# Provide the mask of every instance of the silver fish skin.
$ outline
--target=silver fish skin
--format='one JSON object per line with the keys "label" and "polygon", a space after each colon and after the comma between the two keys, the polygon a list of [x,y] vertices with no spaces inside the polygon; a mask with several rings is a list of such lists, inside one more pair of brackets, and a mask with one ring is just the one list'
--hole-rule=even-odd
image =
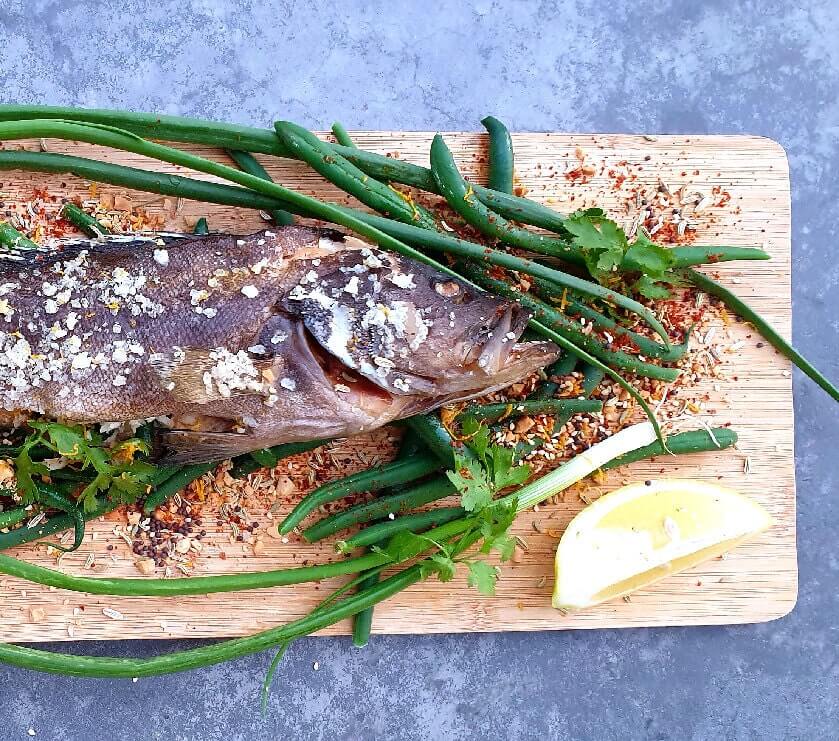
{"label": "silver fish skin", "polygon": [[517,342],[530,316],[520,305],[488,295],[423,264],[378,249],[335,231],[296,226],[248,235],[170,236],[77,241],[20,260],[0,259],[0,408],[11,414],[38,414],[70,422],[91,423],[172,417],[174,429],[164,435],[170,461],[214,460],[286,442],[349,436],[457,400],[472,398],[513,383],[558,357],[558,348],[547,342]]}

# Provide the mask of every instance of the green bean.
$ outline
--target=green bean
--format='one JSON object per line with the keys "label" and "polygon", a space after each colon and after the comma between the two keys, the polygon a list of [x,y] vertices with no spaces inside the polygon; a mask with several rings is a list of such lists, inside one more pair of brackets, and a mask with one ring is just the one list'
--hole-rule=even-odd
{"label": "green bean", "polygon": [[358,492],[377,491],[390,486],[399,486],[416,480],[439,469],[441,465],[437,457],[426,455],[406,460],[401,460],[374,467],[327,483],[312,491],[302,499],[280,525],[279,530],[280,534],[286,534],[292,530],[311,512],[326,504]]}
{"label": "green bean", "polygon": [[366,555],[330,563],[266,571],[191,577],[187,579],[129,578],[105,578],[77,576],[38,566],[0,553],[0,572],[48,586],[91,594],[161,597],[217,593],[291,585],[326,579],[379,567],[392,561],[389,556],[372,553]]}
{"label": "green bean", "polygon": [[496,294],[515,300],[532,312],[534,317],[604,362],[611,366],[632,372],[640,376],[672,382],[680,375],[678,369],[664,367],[644,362],[637,357],[620,350],[613,350],[606,347],[597,339],[580,331],[578,325],[559,311],[529,294],[517,291],[505,282],[489,277],[486,272],[472,266],[459,264],[460,270],[473,281]]}
{"label": "green bean", "polygon": [[[248,152],[237,150],[227,150],[227,153],[243,171],[267,181],[272,181],[271,177],[261,164],[259,163],[253,155]],[[294,223],[294,218],[292,214],[282,209],[272,209],[268,212],[275,224],[279,226],[290,225]]]}
{"label": "green bean", "polygon": [[597,367],[586,364],[582,367],[583,377],[583,381],[581,385],[584,397],[590,396],[603,380],[605,376],[604,372]]}
{"label": "green bean", "polygon": [[[352,632],[352,641],[354,646],[358,648],[363,648],[368,644],[371,632],[374,611],[372,606],[353,615]],[[361,592],[375,586],[379,583],[379,572],[375,571],[359,582],[358,589]]]}
{"label": "green bean", "polygon": [[459,171],[453,156],[441,135],[436,134],[431,145],[431,170],[439,191],[452,209],[456,212],[469,224],[486,236],[535,252],[550,256],[562,257],[567,253],[574,251],[567,240],[557,239],[525,230],[516,226],[502,216],[493,212],[479,199],[475,196],[474,185],[465,180]]}
{"label": "green bean", "polygon": [[454,463],[454,442],[450,434],[436,414],[414,416],[406,419],[402,422],[419,437],[431,453],[435,455],[444,466],[451,467]]}
{"label": "green bean", "polygon": [[[73,516],[66,514],[48,518],[32,528],[26,527],[21,527],[5,533],[0,533],[0,551],[37,540],[52,534],[63,531],[75,525],[75,520]],[[84,520],[88,521],[114,510],[121,505],[110,500],[99,501],[95,510],[83,513]]]}
{"label": "green bean", "polygon": [[279,144],[276,136],[269,130],[177,116],[104,109],[89,109],[72,107],[10,104],[0,106],[0,121],[22,121],[36,119],[56,119],[118,127],[151,139],[211,145],[217,147],[288,156]]}
{"label": "green bean", "polygon": [[204,236],[209,235],[210,231],[208,221],[206,217],[202,217],[197,220],[192,233],[195,235]]}
{"label": "green bean", "polygon": [[415,204],[387,185],[371,178],[342,156],[335,152],[331,144],[323,141],[309,131],[290,122],[275,122],[275,129],[286,147],[321,175],[341,189],[349,193],[369,207],[393,218],[406,223],[414,223],[425,228],[436,229],[436,224],[432,215],[424,208]]}
{"label": "green bean", "polygon": [[2,222],[0,225],[0,246],[5,248],[14,250],[25,249],[39,249],[38,245],[16,229],[8,222]]}
{"label": "green bean", "polygon": [[695,430],[671,435],[666,438],[667,450],[657,441],[649,445],[642,447],[618,457],[601,467],[603,471],[669,453],[676,455],[704,452],[724,449],[733,446],[737,441],[738,437],[736,432],[729,428],[714,428],[710,431],[703,429]]}
{"label": "green bean", "polygon": [[82,545],[85,532],[85,520],[82,508],[65,496],[46,485],[37,485],[37,500],[42,504],[59,510],[72,518],[74,529],[74,541],[71,547],[65,548],[56,544],[48,544],[57,549],[66,552],[75,551]]}
{"label": "green bean", "polygon": [[492,116],[486,116],[481,122],[486,129],[489,135],[488,188],[498,191],[512,194],[514,181],[514,152],[510,134],[506,126],[500,121]]}
{"label": "green bean", "polygon": [[149,484],[153,487],[158,486],[183,468],[182,466],[175,466],[170,465],[166,466],[158,466],[157,469],[149,480]]}
{"label": "green bean", "polygon": [[108,229],[101,224],[97,219],[87,213],[72,202],[64,203],[62,213],[72,224],[89,237],[94,238],[100,238],[110,233]]}
{"label": "green bean", "polygon": [[0,528],[9,528],[22,522],[30,517],[32,513],[25,507],[18,507],[13,509],[0,512]]}
{"label": "green bean", "polygon": [[422,440],[418,437],[414,431],[410,429],[406,429],[400,442],[399,449],[396,460],[399,461],[408,460],[417,455],[424,455],[426,451]]}
{"label": "green bean", "polygon": [[454,494],[457,489],[444,477],[436,477],[405,492],[385,497],[381,497],[368,503],[357,505],[320,520],[316,523],[303,531],[302,535],[307,542],[315,542],[355,525],[409,510]]}
{"label": "green bean", "polygon": [[545,369],[548,376],[555,376],[560,377],[568,375],[574,371],[578,361],[576,357],[571,353],[564,351],[560,358],[556,361],[552,365]]}
{"label": "green bean", "polygon": [[[711,264],[721,262],[747,260],[770,260],[770,255],[758,248],[730,246],[679,246],[670,249],[674,259],[672,268],[681,268],[704,264]],[[630,260],[625,260],[620,267],[624,269],[637,269]]]}
{"label": "green bean", "polygon": [[[573,372],[574,368],[577,364],[577,357],[570,352],[564,351],[556,361],[545,369],[545,373],[547,380],[541,382],[527,398],[532,401],[544,400],[551,399],[559,387],[559,384],[549,379],[556,377],[563,377]],[[493,429],[498,429],[495,425]]]}
{"label": "green bean", "polygon": [[183,467],[168,477],[149,494],[144,502],[143,509],[146,514],[151,513],[168,499],[194,481],[212,470],[218,465],[218,460],[207,463],[201,463]]}
{"label": "green bean", "polygon": [[547,399],[485,404],[475,404],[465,407],[460,414],[472,416],[478,420],[490,423],[505,419],[529,415],[545,414],[549,415],[599,412],[602,408],[602,404],[597,401],[574,399],[552,399]]}
{"label": "green bean", "polygon": [[[571,295],[566,295],[563,300],[567,310],[558,309],[564,313],[572,313],[583,317],[591,322],[596,328],[608,330],[612,334],[618,337],[626,337],[645,357],[656,358],[666,362],[673,362],[682,358],[688,349],[690,331],[686,332],[684,342],[678,345],[674,344],[669,351],[664,346],[649,338],[622,327],[617,321],[577,299]],[[533,284],[536,294],[553,305],[557,303],[556,297],[557,293],[556,287],[548,282],[536,279]]]}
{"label": "green bean", "polygon": [[63,154],[9,150],[0,152],[0,170],[14,170],[19,169],[49,173],[71,174],[84,179],[126,187],[151,193],[256,210],[270,210],[284,205],[275,199],[245,188],[194,179],[178,175],[155,172]]}
{"label": "green bean", "polygon": [[[357,647],[363,647],[368,644],[371,632],[374,608],[371,606],[353,616],[352,638],[353,644]],[[423,452],[423,447],[420,440],[412,430],[407,430],[400,444],[397,461],[404,462]],[[365,572],[366,576],[359,574],[358,590],[362,591],[372,587],[378,583],[380,572],[384,567]],[[389,493],[394,493],[392,487],[384,490]],[[337,137],[339,132],[335,132]]]}
{"label": "green bean", "polygon": [[421,512],[408,514],[398,517],[393,520],[385,520],[379,523],[368,526],[352,536],[337,543],[336,548],[343,553],[348,553],[357,548],[378,544],[399,532],[408,531],[419,533],[430,527],[450,522],[468,513],[461,507],[443,507]]}
{"label": "green bean", "polygon": [[233,478],[242,478],[262,468],[272,468],[277,465],[278,461],[296,454],[307,452],[323,445],[327,441],[321,440],[287,443],[263,450],[255,451],[234,458],[230,474]]}
{"label": "green bean", "polygon": [[[581,383],[581,396],[589,398],[605,377],[605,373],[600,369],[594,366],[588,364],[584,364],[580,369],[583,375],[583,379]],[[555,428],[560,429],[571,419],[572,413],[566,412],[559,415],[555,422]]]}
{"label": "green bean", "polygon": [[[546,254],[558,254],[569,249],[567,245],[527,231],[514,226],[499,216],[494,215],[481,202],[474,199],[468,184],[459,173],[453,156],[440,135],[436,135],[432,144],[431,155],[432,171],[448,204],[470,224],[484,234],[519,247]],[[670,345],[665,329],[648,308],[630,298],[614,292],[602,286],[556,271],[558,283],[568,288],[607,300],[638,314]]]}
{"label": "green bean", "polygon": [[[589,398],[605,377],[605,373],[600,369],[594,366],[584,363],[580,369],[583,375],[581,386],[581,396]],[[555,421],[555,429],[561,429],[572,417],[574,413],[569,410],[558,415]]]}
{"label": "green bean", "polygon": [[764,319],[742,300],[724,286],[698,271],[689,269],[684,272],[692,283],[705,292],[719,299],[730,309],[737,314],[744,320],[752,324],[757,330],[775,349],[792,362],[835,400],[839,401],[839,390],[820,372],[790,344]]}
{"label": "green bean", "polygon": [[[247,637],[232,639],[193,649],[142,659],[115,657],[95,657],[58,653],[8,644],[0,644],[0,661],[26,669],[73,676],[112,678],[129,678],[162,675],[212,665],[287,643],[292,639],[313,633],[385,600],[421,580],[424,576],[421,563],[400,571],[371,588],[352,596],[329,608],[294,621]],[[168,580],[171,582],[192,580]]]}
{"label": "green bean", "polygon": [[349,134],[341,123],[336,121],[332,125],[331,130],[338,145],[355,149],[357,148]]}
{"label": "green bean", "polygon": [[[208,144],[213,146],[292,158],[296,155],[287,149],[273,131],[249,127],[183,117],[102,109],[84,109],[54,106],[0,105],[0,121],[14,121],[38,119],[57,119],[114,126],[151,139],[190,143]],[[437,193],[434,179],[429,169],[382,155],[346,146],[335,145],[335,151],[348,159],[368,175],[379,180],[396,182]],[[476,193],[494,210],[509,218],[553,231],[561,230],[565,219],[562,215],[537,202],[476,186]]]}

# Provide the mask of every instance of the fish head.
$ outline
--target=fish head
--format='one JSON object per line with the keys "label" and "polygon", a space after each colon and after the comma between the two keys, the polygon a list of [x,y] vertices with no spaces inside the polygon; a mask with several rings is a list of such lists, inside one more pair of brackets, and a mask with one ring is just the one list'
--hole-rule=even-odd
{"label": "fish head", "polygon": [[551,342],[523,342],[519,341],[531,315],[519,303],[498,298],[426,264],[383,251],[347,236],[333,254],[307,263],[297,284],[280,302],[283,311],[297,318],[320,348],[342,364],[344,377],[367,381],[391,398],[402,398],[401,406],[423,411],[447,402],[478,396],[513,383],[556,359],[559,350]]}

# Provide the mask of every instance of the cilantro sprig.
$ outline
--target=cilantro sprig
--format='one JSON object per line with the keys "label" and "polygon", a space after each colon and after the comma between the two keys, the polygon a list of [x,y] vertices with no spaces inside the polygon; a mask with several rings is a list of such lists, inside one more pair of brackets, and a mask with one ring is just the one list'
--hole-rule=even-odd
{"label": "cilantro sprig", "polygon": [[101,435],[88,428],[44,421],[30,421],[29,425],[33,431],[23,442],[14,461],[19,494],[25,505],[38,499],[38,480],[50,474],[50,469],[42,460],[45,455],[54,454],[64,458],[71,469],[79,473],[79,480],[85,484],[78,497],[85,512],[95,511],[99,503],[96,497],[102,492],[112,501],[122,504],[134,502],[145,492],[156,467],[142,460],[135,460],[134,456],[138,452],[146,456],[149,452],[147,444],[139,438],[131,438],[109,448],[104,447]]}
{"label": "cilantro sprig", "polygon": [[593,277],[604,286],[612,286],[624,279],[627,272],[641,274],[631,285],[632,290],[649,299],[661,299],[669,297],[670,292],[667,286],[678,285],[680,278],[673,270],[675,259],[672,251],[652,241],[643,230],[639,230],[634,241],[630,243],[624,230],[615,222],[607,218],[601,209],[594,208],[575,212],[565,221],[565,227],[572,236],[572,243],[582,254],[587,268]]}
{"label": "cilantro sprig", "polygon": [[[531,473],[530,466],[515,464],[513,451],[502,446],[490,444],[489,429],[468,416],[462,422],[462,433],[469,441],[469,453],[454,451],[454,468],[446,474],[460,495],[462,508],[469,514],[458,538],[445,542],[436,541],[427,535],[408,532],[397,533],[384,547],[373,546],[373,551],[386,555],[397,562],[408,560],[433,547],[437,551],[422,563],[423,578],[434,575],[444,583],[453,579],[460,563],[468,568],[467,583],[483,594],[493,596],[500,569],[479,557],[496,554],[501,562],[512,559],[516,541],[509,531],[516,514],[516,503],[497,501],[495,495],[506,489],[519,486],[527,481]],[[466,544],[478,543],[477,558],[462,556]]]}

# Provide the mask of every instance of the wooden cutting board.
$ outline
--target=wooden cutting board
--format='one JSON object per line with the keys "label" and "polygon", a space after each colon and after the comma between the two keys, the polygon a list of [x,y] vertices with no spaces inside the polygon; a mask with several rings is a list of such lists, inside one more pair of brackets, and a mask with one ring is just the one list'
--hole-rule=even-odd
{"label": "wooden cutting board", "polygon": [[[727,556],[668,579],[633,596],[565,617],[550,607],[554,550],[560,532],[583,504],[577,487],[558,504],[520,515],[515,528],[529,546],[518,563],[505,564],[496,597],[481,597],[460,578],[446,585],[433,580],[417,585],[375,609],[374,632],[405,633],[523,630],[760,622],[784,616],[795,605],[797,590],[792,392],[789,365],[746,326],[726,327],[720,322],[718,330],[729,334],[732,347],[724,356],[730,381],[702,383],[717,414],[703,418],[713,425],[731,422],[740,435],[739,449],[638,464],[611,475],[606,485],[588,488],[589,496],[603,492],[623,481],[665,476],[706,478],[734,487],[761,502],[775,518],[771,530]],[[697,217],[697,244],[763,245],[773,260],[715,266],[715,273],[790,337],[790,197],[787,159],[780,145],[760,137],[580,135],[551,133],[514,135],[517,175],[530,196],[564,212],[596,203],[626,222],[629,189],[644,184],[652,193],[661,181],[670,189],[723,194],[721,207],[712,207]],[[305,614],[338,582],[210,596],[162,599],[97,597],[45,588],[4,577],[0,581],[0,640],[13,641],[230,636],[253,633]],[[212,513],[204,519],[209,533],[194,573],[211,574],[271,569],[336,558],[330,543],[312,546],[265,537],[266,550],[258,556],[240,543],[231,544]],[[206,214],[213,228],[245,233],[265,226],[256,212],[162,198],[101,185],[98,193],[122,194],[151,212],[164,213],[169,229],[183,230]],[[94,574],[84,566],[93,552],[99,574],[138,577],[129,547],[112,531],[123,519],[91,522],[82,549],[61,559],[61,568],[77,574]],[[0,172],[0,198],[7,203],[31,199],[33,188],[45,188],[51,195],[90,198],[90,184],[74,177]],[[431,133],[359,132],[353,135],[360,146],[426,165]],[[322,198],[345,198],[300,163],[264,157],[266,168],[278,181]],[[485,179],[485,136],[472,132],[445,135],[465,173],[479,182]],[[333,454],[345,473],[372,455],[392,450],[386,432],[339,444]],[[106,158],[113,162],[184,174],[182,170],[132,155],[79,144],[48,141],[48,150]],[[44,565],[55,565],[42,548],[25,547],[14,554]],[[293,461],[293,477],[302,490],[307,489],[307,456]],[[580,154],[596,171],[587,183],[568,173],[578,167]],[[269,521],[266,510],[249,512],[263,529],[275,524],[287,508],[280,508]],[[224,159],[219,151],[196,146],[193,151]],[[324,632],[348,633],[347,621]],[[121,620],[104,616],[105,607],[119,611]],[[32,607],[42,607],[45,615],[32,616]],[[22,142],[28,149],[38,149],[39,142]],[[636,176],[620,183],[623,171]]]}

